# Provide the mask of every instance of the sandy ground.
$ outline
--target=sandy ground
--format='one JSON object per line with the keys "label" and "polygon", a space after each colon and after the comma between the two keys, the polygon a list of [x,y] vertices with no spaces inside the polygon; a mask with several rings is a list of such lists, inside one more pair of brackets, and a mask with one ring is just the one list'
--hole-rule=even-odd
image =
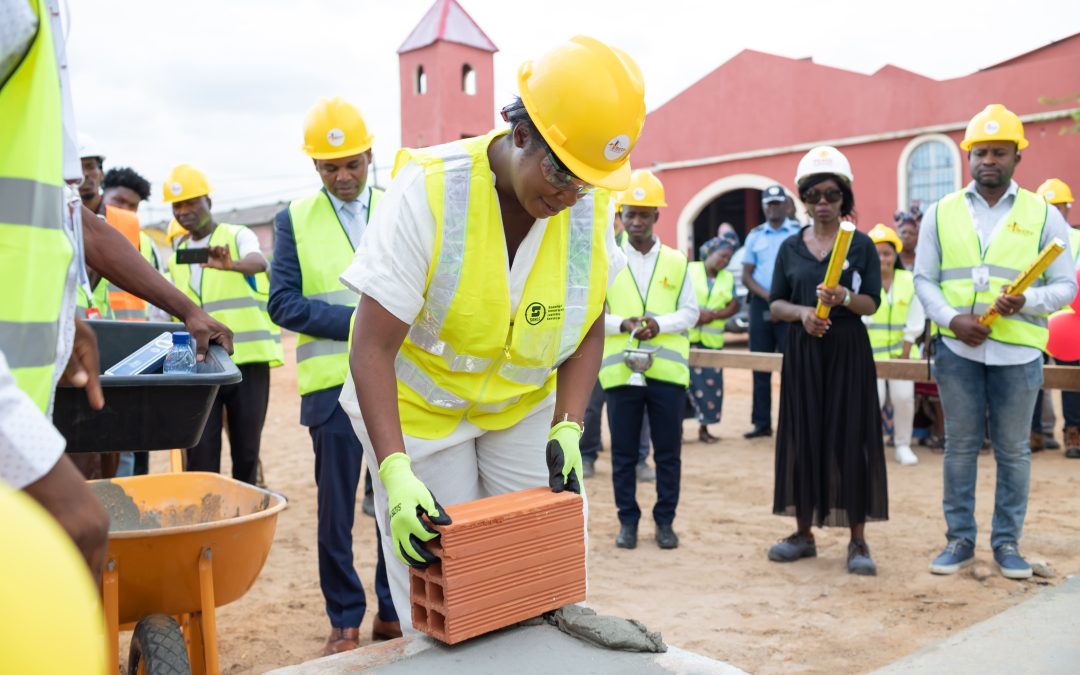
{"label": "sandy ground", "polygon": [[[728,370],[724,422],[713,430],[723,438],[717,445],[684,444],[681,504],[675,526],[682,543],[676,551],[660,551],[653,541],[651,523],[642,521],[639,547],[631,552],[614,548],[616,527],[608,452],[601,455],[595,476],[586,484],[590,501],[589,604],[600,612],[638,618],[674,645],[729,662],[749,672],[865,672],[883,665],[997,613],[1080,570],[1080,461],[1065,459],[1061,451],[1041,453],[1033,459],[1031,496],[1022,548],[1030,559],[1049,560],[1059,578],[1015,583],[1002,578],[992,565],[988,531],[993,502],[994,468],[991,456],[981,458],[976,515],[984,530],[979,534],[977,564],[955,577],[934,577],[927,572],[928,562],[945,543],[941,510],[942,458],[918,447],[919,466],[902,468],[889,459],[891,521],[868,526],[867,537],[880,571],[876,578],[853,577],[845,572],[847,531],[818,530],[819,558],[783,565],[766,561],[766,547],[793,530],[793,521],[770,515],[774,449],[771,439],[745,441],[741,434],[749,428],[750,372]],[[256,673],[318,657],[329,628],[317,577],[314,460],[307,430],[299,425],[292,340],[286,341],[290,364],[273,371],[273,388],[262,453],[267,482],[289,498],[289,507],[280,517],[273,547],[261,576],[245,597],[218,612],[222,670],[226,673]],[[370,609],[374,607],[374,526],[357,508],[355,550]],[[643,512],[649,514],[655,495],[653,484],[642,484],[638,492]],[[696,439],[696,423],[687,420],[683,436]],[[371,611],[360,628],[363,639],[370,638]],[[165,465],[165,454],[153,457],[154,471]]]}

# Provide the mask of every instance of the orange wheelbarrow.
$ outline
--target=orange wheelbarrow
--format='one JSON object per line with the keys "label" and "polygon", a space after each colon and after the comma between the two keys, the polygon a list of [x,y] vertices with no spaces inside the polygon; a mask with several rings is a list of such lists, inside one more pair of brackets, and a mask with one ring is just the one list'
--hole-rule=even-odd
{"label": "orange wheelbarrow", "polygon": [[213,473],[189,472],[157,474],[88,482],[111,517],[109,543],[102,583],[102,592],[111,674],[119,670],[119,630],[133,630],[128,667],[129,675],[172,673],[219,674],[215,609],[239,598],[250,589],[265,563],[272,543],[278,514],[287,504],[281,495]]}

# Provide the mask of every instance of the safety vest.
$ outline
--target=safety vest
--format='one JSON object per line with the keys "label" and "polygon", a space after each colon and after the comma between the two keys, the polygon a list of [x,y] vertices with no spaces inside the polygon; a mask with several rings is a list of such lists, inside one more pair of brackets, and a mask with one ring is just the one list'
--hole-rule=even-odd
{"label": "safety vest", "polygon": [[[711,289],[708,284],[707,271],[703,262],[697,261],[688,263],[688,269],[699,307],[714,310],[723,310],[734,297],[734,276],[727,270],[718,270]],[[724,328],[727,320],[720,319],[698,327],[689,328],[688,335],[691,344],[699,344],[707,348],[718,349],[724,346]]]}
{"label": "safety vest", "polygon": [[[84,310],[92,308],[104,319],[130,321],[147,321],[149,317],[147,303],[140,298],[123,290],[102,277],[94,289],[92,299],[87,298],[84,289],[80,286],[77,293],[77,306]],[[154,267],[155,254],[152,241],[140,228],[138,218],[133,212],[106,205],[106,221],[125,236],[140,252],[146,261]]]}
{"label": "safety vest", "polygon": [[[306,298],[355,309],[360,297],[340,281],[339,277],[350,265],[354,256],[354,248],[325,189],[289,204],[289,211],[302,278],[302,293]],[[299,334],[296,349],[298,391],[301,395],[342,385],[349,371],[348,356],[349,342]],[[383,192],[369,187],[368,222]]]}
{"label": "safety vest", "polygon": [[[653,317],[672,313],[677,310],[678,301],[687,271],[687,260],[683,254],[662,244],[647,292],[647,297],[643,300],[629,267],[623,268],[608,291],[607,303],[611,313],[623,317]],[[654,356],[653,364],[644,374],[646,378],[687,386],[689,382],[689,340],[686,333],[662,333],[647,341],[635,340],[629,343],[629,334],[621,333],[605,337],[604,354],[599,379],[604,390],[627,384],[632,372],[623,359],[623,351],[630,343],[634,346],[659,347]]]}
{"label": "safety vest", "polygon": [[1069,236],[1070,245],[1074,258],[1074,266],[1080,265],[1080,227],[1073,227],[1070,229]]}
{"label": "safety vest", "polygon": [[[269,281],[265,272],[254,275],[254,287],[248,281],[248,277],[237,272],[203,268],[201,282],[201,294],[196,292],[191,285],[190,266],[178,264],[174,253],[170,265],[175,285],[213,317],[233,330],[234,353],[231,359],[237,364],[269,362],[272,368],[283,363],[283,352],[280,340],[280,329],[271,321],[267,312]],[[233,260],[238,260],[237,236],[242,226],[221,223],[217,225],[207,246],[228,246]],[[182,241],[177,250],[187,249],[189,240]]]}
{"label": "safety vest", "polygon": [[[1047,204],[1042,198],[1024,189],[1018,189],[1012,209],[983,252],[963,190],[948,195],[939,201],[937,207],[937,230],[941,255],[941,288],[946,301],[960,313],[979,315],[993,305],[1003,286],[1010,284],[1037,258],[1047,214]],[[992,324],[989,339],[1044,350],[1048,338],[1047,317],[1018,314],[1000,317]],[[990,273],[987,289],[976,292],[972,271],[985,266]],[[946,327],[940,327],[941,333],[951,337],[956,335]]]}
{"label": "safety vest", "polygon": [[602,313],[608,266],[605,242],[609,222],[609,192],[600,189],[582,196],[575,205],[548,219],[538,254],[526,281],[518,308],[511,312],[506,245],[502,219],[487,154],[490,143],[504,131],[421,150],[401,149],[395,167],[414,161],[424,170],[428,202],[436,224],[434,255],[429,268],[424,304],[396,358],[399,410],[405,434],[430,440],[448,436],[463,418],[486,430],[505,429],[517,423],[555,390],[556,368],[576,351],[588,330]]}
{"label": "safety vest", "polygon": [[0,286],[5,290],[0,306],[0,345],[18,386],[27,393],[43,412],[48,410],[55,382],[63,298],[74,249],[64,224],[62,125],[60,85],[48,12],[43,1],[32,3],[38,18],[38,33],[19,65],[0,89],[0,118],[4,125],[0,137]]}
{"label": "safety vest", "polygon": [[886,291],[883,287],[880,292],[881,301],[867,328],[874,359],[899,358],[902,353],[904,331],[908,315],[915,292],[913,276],[910,271],[899,269],[895,270],[891,290],[892,302],[890,302]]}

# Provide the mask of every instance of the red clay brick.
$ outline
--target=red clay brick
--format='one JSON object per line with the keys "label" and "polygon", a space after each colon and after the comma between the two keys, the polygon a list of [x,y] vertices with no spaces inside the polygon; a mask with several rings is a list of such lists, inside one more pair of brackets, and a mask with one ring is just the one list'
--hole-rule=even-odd
{"label": "red clay brick", "polygon": [[585,561],[584,522],[581,497],[567,492],[556,494],[545,488],[535,488],[445,507],[454,524],[438,528],[442,537],[429,547],[442,560],[424,570],[411,570],[411,598],[413,627],[450,645],[585,599]]}

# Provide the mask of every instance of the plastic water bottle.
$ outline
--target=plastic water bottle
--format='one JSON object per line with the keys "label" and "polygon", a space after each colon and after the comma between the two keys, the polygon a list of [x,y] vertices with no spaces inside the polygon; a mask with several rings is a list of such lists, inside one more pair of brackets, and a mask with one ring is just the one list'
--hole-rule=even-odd
{"label": "plastic water bottle", "polygon": [[191,337],[189,332],[172,332],[172,346],[166,356],[163,368],[164,374],[196,374],[196,363],[195,354],[191,342]]}

